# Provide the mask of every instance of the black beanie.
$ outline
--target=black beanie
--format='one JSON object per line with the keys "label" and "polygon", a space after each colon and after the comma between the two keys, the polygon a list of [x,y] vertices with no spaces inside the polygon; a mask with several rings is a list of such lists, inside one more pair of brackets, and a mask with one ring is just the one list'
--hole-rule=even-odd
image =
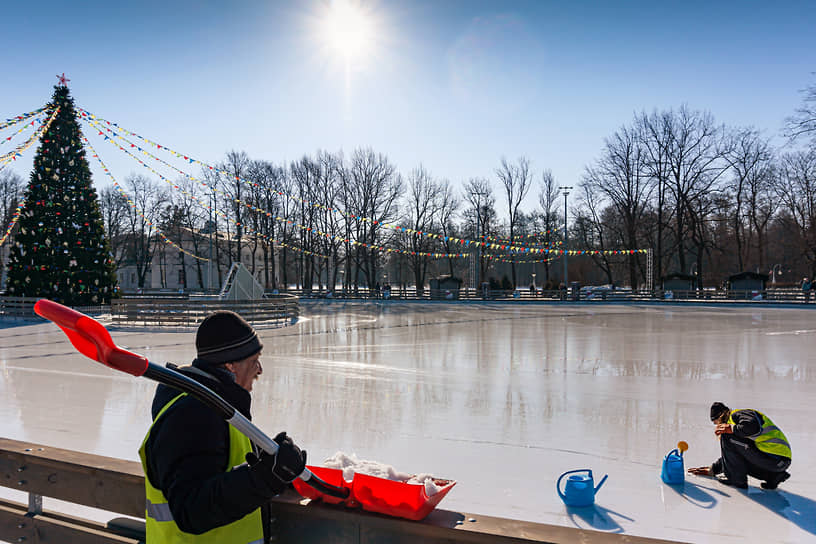
{"label": "black beanie", "polygon": [[262,349],[262,345],[254,329],[240,316],[232,311],[218,310],[206,317],[199,326],[196,337],[197,358],[203,362],[215,365],[242,360],[253,355]]}
{"label": "black beanie", "polygon": [[718,402],[714,402],[711,407],[710,412],[710,417],[713,422],[716,419],[725,412],[730,410],[724,403]]}

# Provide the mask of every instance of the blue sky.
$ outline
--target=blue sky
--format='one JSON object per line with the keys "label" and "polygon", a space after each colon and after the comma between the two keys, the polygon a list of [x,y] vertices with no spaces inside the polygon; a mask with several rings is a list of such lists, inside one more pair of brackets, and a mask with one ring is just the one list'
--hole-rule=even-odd
{"label": "blue sky", "polygon": [[[327,1],[275,2],[269,1],[199,2],[166,0],[162,2],[18,2],[4,12],[0,43],[6,59],[0,92],[0,119],[37,108],[50,98],[56,74],[65,73],[77,104],[148,138],[211,163],[232,149],[244,150],[253,158],[287,162],[320,149],[349,151],[364,145],[386,154],[404,175],[421,163],[435,176],[458,184],[477,175],[495,180],[494,170],[503,158],[529,157],[538,182],[542,169],[551,169],[559,184],[577,184],[585,166],[599,154],[604,138],[631,121],[635,111],[675,108],[686,102],[691,108],[710,111],[718,122],[736,126],[753,125],[774,136],[801,100],[800,90],[816,81],[816,6],[812,1],[618,2],[357,1],[373,29],[361,55],[346,62],[339,52],[326,46],[320,24],[330,12]],[[95,146],[119,179],[141,167],[100,142]],[[33,152],[11,167],[27,179]],[[98,188],[109,182],[96,171]],[[528,210],[535,202],[536,187],[527,201]]]}

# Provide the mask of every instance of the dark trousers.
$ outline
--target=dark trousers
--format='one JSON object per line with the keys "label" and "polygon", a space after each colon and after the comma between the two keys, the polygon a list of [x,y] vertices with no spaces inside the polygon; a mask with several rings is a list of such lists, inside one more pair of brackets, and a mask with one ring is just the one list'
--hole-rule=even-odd
{"label": "dark trousers", "polygon": [[737,484],[747,483],[747,475],[758,479],[766,481],[772,478],[777,474],[785,471],[790,465],[791,459],[760,451],[752,440],[735,436],[731,434],[720,435],[722,467],[726,477]]}

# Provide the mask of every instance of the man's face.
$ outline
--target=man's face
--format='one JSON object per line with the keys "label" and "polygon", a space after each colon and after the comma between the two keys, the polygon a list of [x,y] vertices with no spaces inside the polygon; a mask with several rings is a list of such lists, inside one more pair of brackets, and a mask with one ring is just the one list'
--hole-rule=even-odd
{"label": "man's face", "polygon": [[238,385],[251,392],[254,381],[262,372],[262,368],[260,360],[262,351],[259,352],[243,360],[226,364],[226,368],[235,375],[235,380]]}
{"label": "man's face", "polygon": [[726,411],[722,413],[715,419],[711,421],[714,425],[723,424],[727,422],[728,421],[729,413],[730,412]]}

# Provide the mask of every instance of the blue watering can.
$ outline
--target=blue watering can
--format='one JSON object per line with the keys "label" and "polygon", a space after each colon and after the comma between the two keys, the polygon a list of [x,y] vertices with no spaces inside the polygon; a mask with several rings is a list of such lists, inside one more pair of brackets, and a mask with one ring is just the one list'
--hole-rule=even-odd
{"label": "blue watering can", "polygon": [[666,483],[672,485],[676,485],[684,483],[684,467],[683,452],[687,450],[688,446],[686,442],[680,441],[676,449],[672,450],[664,457],[661,472],[661,479]]}
{"label": "blue watering can", "polygon": [[[604,476],[595,488],[591,469],[579,469],[565,472],[559,478],[556,484],[557,491],[564,503],[568,506],[588,506],[594,503],[595,495],[607,479],[608,475]],[[565,484],[563,493],[561,490],[561,481],[568,475],[570,475]]]}

